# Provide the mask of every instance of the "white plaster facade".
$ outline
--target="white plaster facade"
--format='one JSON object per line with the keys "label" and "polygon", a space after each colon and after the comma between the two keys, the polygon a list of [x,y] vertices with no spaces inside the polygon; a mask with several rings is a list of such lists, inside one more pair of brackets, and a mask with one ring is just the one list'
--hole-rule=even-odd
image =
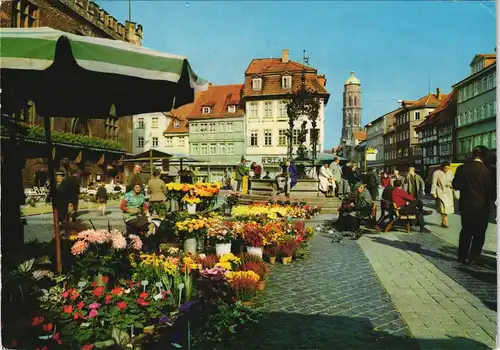
{"label": "white plaster facade", "polygon": [[[136,115],[133,116],[133,153],[135,154],[150,150],[151,149],[156,149],[163,152],[172,152],[172,149],[166,146],[166,139],[163,134],[170,122],[171,118],[161,112],[159,113],[152,113]],[[187,140],[185,144],[188,144]]]}
{"label": "white plaster facade", "polygon": [[[288,119],[286,111],[287,99],[279,98],[281,99],[267,99],[246,101],[245,129],[246,139],[246,156],[249,161],[254,161],[262,165],[262,157],[275,157],[284,158],[287,154],[287,140],[285,133],[289,128]],[[317,148],[318,154],[322,152],[324,144],[324,101],[320,98],[320,107],[317,121],[317,127],[319,130],[319,138]],[[294,130],[296,130],[297,136],[301,129],[301,124],[308,117],[300,117],[295,123]],[[307,127],[308,131],[306,143],[309,152],[311,151],[310,140],[310,135],[311,123],[308,119]],[[293,153],[297,152],[298,143],[295,138]]]}

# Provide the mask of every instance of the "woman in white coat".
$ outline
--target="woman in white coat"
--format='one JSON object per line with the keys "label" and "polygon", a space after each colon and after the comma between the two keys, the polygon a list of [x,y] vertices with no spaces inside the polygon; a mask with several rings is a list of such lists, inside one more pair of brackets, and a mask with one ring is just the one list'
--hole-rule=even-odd
{"label": "woman in white coat", "polygon": [[448,227],[447,215],[454,213],[454,195],[452,185],[453,175],[449,168],[450,168],[450,162],[444,162],[438,170],[434,171],[432,179],[431,193],[436,201],[437,207],[440,212],[442,216],[442,227]]}
{"label": "woman in white coat", "polygon": [[332,173],[328,167],[328,164],[325,163],[320,169],[318,179],[319,177],[319,190],[324,193],[325,193],[326,196],[332,196],[334,192],[335,188],[335,182]]}

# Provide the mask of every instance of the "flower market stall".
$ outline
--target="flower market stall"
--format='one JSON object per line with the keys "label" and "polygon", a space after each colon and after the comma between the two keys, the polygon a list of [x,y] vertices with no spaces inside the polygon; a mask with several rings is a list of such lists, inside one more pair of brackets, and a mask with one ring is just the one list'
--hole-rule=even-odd
{"label": "flower market stall", "polygon": [[[23,286],[26,298],[32,300],[31,309],[24,318],[5,322],[3,327],[4,343],[11,348],[26,349],[165,349],[173,347],[189,348],[193,347],[216,348],[210,345],[233,341],[236,334],[257,321],[259,314],[250,306],[272,276],[268,263],[273,264],[279,259],[284,265],[304,256],[314,232],[301,218],[312,214],[306,204],[273,204],[258,206],[234,206],[232,218],[225,218],[216,211],[207,211],[192,215],[182,212],[173,213],[168,217],[175,240],[171,240],[162,232],[146,235],[125,234],[118,230],[85,230],[71,235],[63,243],[64,275],[56,277],[44,268],[45,259],[37,258],[21,267],[17,275],[32,281]],[[217,184],[208,184],[187,186],[172,184],[170,191],[186,195],[191,192],[203,198],[219,190]],[[7,288],[14,294],[16,283],[8,282]],[[227,334],[227,322],[233,325],[235,331]],[[295,223],[290,217],[297,218]]]}

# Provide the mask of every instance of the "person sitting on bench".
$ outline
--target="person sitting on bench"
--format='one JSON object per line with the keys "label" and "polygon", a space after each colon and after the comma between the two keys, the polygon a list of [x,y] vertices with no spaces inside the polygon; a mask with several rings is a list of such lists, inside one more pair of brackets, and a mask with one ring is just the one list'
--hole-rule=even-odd
{"label": "person sitting on bench", "polygon": [[427,233],[431,232],[425,227],[424,215],[428,215],[432,213],[423,209],[423,204],[421,200],[417,200],[400,187],[403,185],[401,180],[394,180],[394,188],[392,191],[392,201],[399,210],[399,213],[403,215],[415,215],[417,219],[417,222],[420,226],[420,233]]}
{"label": "person sitting on bench", "polygon": [[341,207],[339,211],[340,216],[355,211],[357,212],[359,217],[365,217],[371,215],[372,203],[371,193],[367,190],[365,185],[361,183],[358,183],[353,186],[354,191],[349,196],[344,199]]}

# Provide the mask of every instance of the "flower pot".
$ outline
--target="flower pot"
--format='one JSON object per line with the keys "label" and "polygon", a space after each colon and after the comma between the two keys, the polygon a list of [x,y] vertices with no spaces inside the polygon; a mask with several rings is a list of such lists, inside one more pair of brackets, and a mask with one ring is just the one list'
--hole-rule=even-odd
{"label": "flower pot", "polygon": [[187,204],[187,210],[189,214],[195,214],[196,212],[196,204]]}
{"label": "flower pot", "polygon": [[284,264],[288,264],[291,263],[292,259],[292,257],[283,257],[282,259],[282,263]]}
{"label": "flower pot", "polygon": [[262,291],[264,290],[266,286],[266,281],[264,280],[260,280],[262,281],[259,281],[257,286],[257,290]]}
{"label": "flower pot", "polygon": [[108,284],[103,281],[103,275],[101,274],[99,274],[94,277],[94,282],[98,283],[97,284],[97,286],[101,286],[106,287],[107,285]]}
{"label": "flower pot", "polygon": [[195,238],[189,238],[184,241],[184,251],[188,253],[195,254],[196,254],[197,243],[197,239]]}
{"label": "flower pot", "polygon": [[231,253],[231,247],[232,243],[231,242],[229,243],[218,243],[215,245],[216,249],[216,253],[218,256],[222,256]]}
{"label": "flower pot", "polygon": [[257,247],[247,246],[247,253],[258,256],[261,258],[262,258],[263,254],[263,247]]}
{"label": "flower pot", "polygon": [[276,262],[276,257],[272,256],[270,257],[269,258],[269,263],[271,264],[275,264]]}

